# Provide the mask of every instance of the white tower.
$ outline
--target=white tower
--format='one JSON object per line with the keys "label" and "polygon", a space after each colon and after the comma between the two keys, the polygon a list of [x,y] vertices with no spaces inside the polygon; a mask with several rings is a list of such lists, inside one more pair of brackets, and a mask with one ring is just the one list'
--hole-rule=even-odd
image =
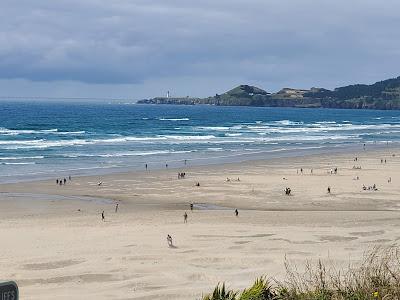
{"label": "white tower", "polygon": [[168,90],[166,96],[168,99],[170,96],[170,92]]}

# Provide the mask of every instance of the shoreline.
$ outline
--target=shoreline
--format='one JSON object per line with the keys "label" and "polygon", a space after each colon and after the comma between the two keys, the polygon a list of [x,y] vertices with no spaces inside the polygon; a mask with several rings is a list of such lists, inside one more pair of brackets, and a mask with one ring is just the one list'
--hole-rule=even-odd
{"label": "shoreline", "polygon": [[[326,147],[316,148],[315,147],[303,149],[291,149],[264,151],[226,155],[209,158],[186,158],[171,160],[166,160],[169,166],[168,169],[172,170],[176,170],[188,168],[203,167],[238,164],[285,159],[299,159],[304,157],[326,155],[336,155],[344,153],[348,151],[364,151],[361,144],[354,144],[335,145],[331,148]],[[71,172],[61,171],[62,175],[60,178],[68,177],[70,175],[77,177],[98,177],[121,174],[140,173],[146,171],[141,168],[135,168],[134,166],[124,167],[94,168],[88,169],[82,169],[81,173]],[[56,173],[54,176],[42,171],[43,175],[34,174],[24,175],[10,175],[11,178],[7,180],[1,179],[0,185],[49,180],[57,177]],[[395,149],[400,148],[400,142],[390,142],[390,144],[376,143],[367,143],[368,151],[380,151],[386,149]],[[149,171],[158,172],[165,170],[165,164],[159,160],[155,162],[148,161]],[[183,164],[186,159],[188,165]],[[155,165],[158,165],[154,168],[149,168]],[[98,172],[92,172],[95,168]],[[57,171],[51,171],[52,174]]]}
{"label": "shoreline", "polygon": [[[80,182],[87,182],[89,189],[82,194],[79,189],[75,190],[67,181],[67,186],[61,186],[55,185],[54,179],[40,179],[28,181],[8,183],[0,183],[0,195],[4,193],[13,193],[15,189],[20,192],[24,192],[31,193],[35,195],[45,195],[57,197],[90,197],[102,199],[106,201],[126,201],[126,197],[120,196],[117,191],[115,194],[102,195],[99,191],[104,190],[104,184],[99,190],[93,189],[99,181],[105,184],[115,181],[141,181],[145,184],[154,179],[166,181],[176,179],[176,174],[182,171],[201,175],[205,174],[222,174],[234,171],[239,177],[241,168],[246,171],[253,169],[257,169],[257,165],[262,165],[268,168],[277,169],[292,166],[292,172],[296,169],[312,169],[315,161],[324,161],[325,165],[321,167],[326,169],[335,165],[337,161],[347,160],[351,157],[362,155],[369,157],[374,156],[379,157],[390,156],[400,150],[399,145],[385,146],[377,146],[372,149],[351,149],[352,153],[347,152],[351,150],[347,148],[340,151],[308,154],[297,156],[260,159],[249,160],[216,164],[200,165],[184,165],[180,167],[164,169],[146,170],[139,171],[135,170],[128,171],[94,175],[86,175],[73,177],[71,183]],[[260,209],[263,211],[289,211],[285,208],[277,208]],[[202,204],[219,207],[218,203],[211,201],[207,201]],[[302,211],[324,211],[314,207],[310,209],[302,209]],[[195,178],[188,178],[180,181],[185,184],[190,180],[194,183]],[[377,211],[376,207],[364,211]],[[41,193],[43,188],[51,193]],[[250,207],[249,210],[258,210],[258,208]],[[342,210],[338,209],[337,211],[353,211],[353,209],[349,210]],[[298,207],[292,211],[299,211]],[[179,207],[183,204],[179,201]],[[359,170],[352,170],[356,172]]]}

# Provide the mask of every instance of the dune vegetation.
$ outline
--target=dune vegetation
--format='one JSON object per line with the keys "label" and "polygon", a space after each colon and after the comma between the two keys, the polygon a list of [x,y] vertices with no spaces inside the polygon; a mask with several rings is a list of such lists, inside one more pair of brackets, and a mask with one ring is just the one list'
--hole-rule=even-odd
{"label": "dune vegetation", "polygon": [[261,277],[255,280],[254,284],[250,287],[242,291],[235,291],[226,289],[225,283],[217,285],[213,292],[203,297],[202,300],[335,300],[396,299],[400,299],[400,249],[396,246],[389,247],[377,247],[366,253],[363,259],[354,266],[350,265],[345,269],[338,270],[331,265],[320,261],[314,264],[307,262],[302,272],[297,272],[297,267],[285,260],[286,278],[284,281],[279,281],[265,277]]}

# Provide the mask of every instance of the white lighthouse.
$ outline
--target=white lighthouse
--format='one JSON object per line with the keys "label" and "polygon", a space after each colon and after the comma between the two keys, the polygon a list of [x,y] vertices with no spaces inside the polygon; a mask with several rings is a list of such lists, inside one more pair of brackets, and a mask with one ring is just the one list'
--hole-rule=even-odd
{"label": "white lighthouse", "polygon": [[171,92],[167,91],[166,96],[168,99],[170,97],[170,93]]}

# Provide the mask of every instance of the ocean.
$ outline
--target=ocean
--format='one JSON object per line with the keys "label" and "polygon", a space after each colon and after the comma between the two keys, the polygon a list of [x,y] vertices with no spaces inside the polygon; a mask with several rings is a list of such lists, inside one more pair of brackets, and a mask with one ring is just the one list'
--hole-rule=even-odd
{"label": "ocean", "polygon": [[9,182],[25,180],[95,174],[134,170],[143,170],[146,163],[150,169],[165,168],[166,163],[171,168],[184,166],[185,160],[188,165],[198,165],[242,161],[246,160],[301,155],[331,151],[341,151],[352,147],[362,150],[363,144],[372,145],[383,145],[400,142],[400,111],[315,109],[236,107],[147,105],[107,103],[22,102],[0,102],[0,182]]}

